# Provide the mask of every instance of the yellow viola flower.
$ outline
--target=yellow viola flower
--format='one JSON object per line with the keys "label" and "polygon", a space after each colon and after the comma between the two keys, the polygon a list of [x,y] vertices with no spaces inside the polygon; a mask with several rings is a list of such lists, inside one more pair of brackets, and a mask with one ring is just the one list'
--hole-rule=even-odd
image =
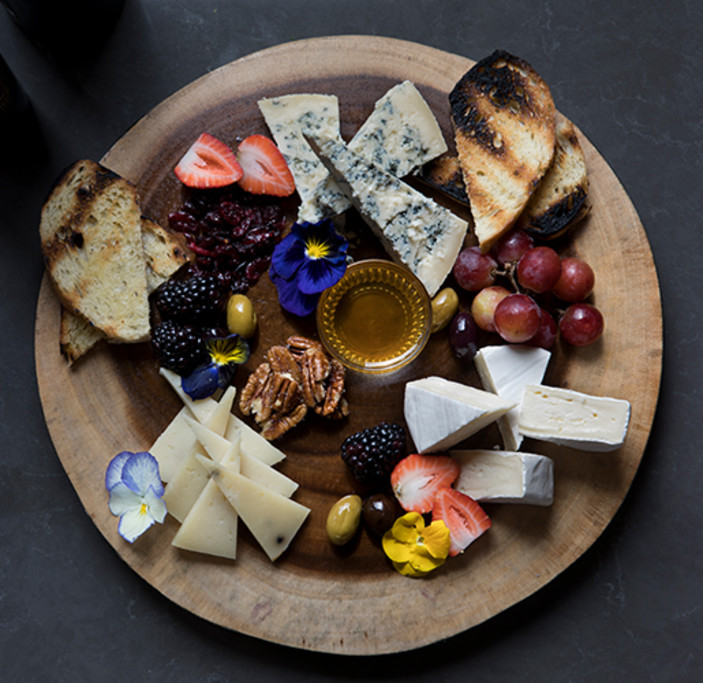
{"label": "yellow viola flower", "polygon": [[437,520],[426,526],[423,516],[416,512],[409,512],[396,520],[392,528],[383,535],[382,544],[384,551],[392,562],[395,569],[405,576],[416,577],[424,576],[442,565],[447,558],[451,542],[448,528],[442,520]]}

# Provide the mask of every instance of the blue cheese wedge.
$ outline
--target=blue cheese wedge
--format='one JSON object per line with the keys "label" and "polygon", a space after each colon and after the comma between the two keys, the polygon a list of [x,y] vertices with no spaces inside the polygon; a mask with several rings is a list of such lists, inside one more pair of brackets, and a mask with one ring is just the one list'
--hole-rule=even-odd
{"label": "blue cheese wedge", "polygon": [[241,475],[233,468],[216,463],[208,458],[200,456],[199,459],[208,476],[212,478],[271,560],[276,560],[288,547],[309,514],[310,510],[298,502],[275,493]]}
{"label": "blue cheese wedge", "polygon": [[404,405],[404,414],[413,442],[420,453],[436,452],[448,449],[474,434],[496,420],[514,407],[515,403],[489,392],[439,377],[434,376],[406,383]]}
{"label": "blue cheese wedge", "polygon": [[528,437],[587,451],[613,451],[623,445],[627,432],[631,410],[630,403],[625,400],[607,397],[594,396],[566,389],[541,385],[527,385],[524,391],[518,425],[521,434]]}
{"label": "blue cheese wedge", "polygon": [[503,440],[503,445],[506,450],[519,450],[523,439],[518,429],[520,406],[524,388],[528,384],[541,384],[552,354],[546,349],[521,345],[502,344],[504,345],[486,346],[479,349],[473,359],[484,389],[495,393],[518,404],[499,419],[497,423]]}
{"label": "blue cheese wedge", "polygon": [[468,227],[466,222],[408,185],[351,150],[340,139],[317,137],[311,139],[314,148],[365,221],[371,228],[393,260],[409,268],[424,285],[430,296],[434,296],[451,270],[462,245]]}
{"label": "blue cheese wedge", "polygon": [[514,503],[547,506],[553,503],[554,481],[554,472],[553,461],[548,457],[532,453],[478,449],[474,450],[452,450],[449,454],[460,463],[462,469],[453,487],[478,501],[487,502]]}
{"label": "blue cheese wedge", "polygon": [[396,177],[401,178],[418,170],[422,165],[447,151],[447,145],[440,128],[429,106],[413,83],[409,81],[404,81],[390,88],[376,103],[373,111],[349,143],[349,149]]}
{"label": "blue cheese wedge", "polygon": [[339,104],[335,95],[311,94],[292,94],[277,97],[258,100],[259,108],[293,176],[301,202],[297,220],[316,223],[326,218],[335,216],[346,210],[351,204],[304,138],[304,133],[340,138]]}

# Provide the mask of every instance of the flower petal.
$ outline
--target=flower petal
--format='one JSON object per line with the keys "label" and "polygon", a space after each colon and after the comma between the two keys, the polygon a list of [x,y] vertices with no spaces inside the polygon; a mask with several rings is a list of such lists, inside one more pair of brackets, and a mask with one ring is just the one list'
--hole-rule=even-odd
{"label": "flower petal", "polygon": [[109,508],[113,515],[120,516],[131,510],[137,509],[141,506],[143,499],[142,495],[132,490],[122,482],[119,482],[110,489]]}
{"label": "flower petal", "polygon": [[144,496],[144,503],[147,505],[149,514],[153,517],[156,522],[161,523],[163,522],[167,513],[166,505],[160,494],[152,488],[151,486]]}
{"label": "flower petal", "polygon": [[297,224],[295,224],[288,235],[279,242],[274,249],[271,260],[271,268],[279,275],[287,279],[294,277],[298,269],[303,262],[305,257],[305,246],[304,242],[301,238],[299,230],[296,230]]}
{"label": "flower petal", "polygon": [[214,337],[207,340],[205,344],[208,353],[213,363],[217,365],[240,364],[246,363],[249,358],[250,350],[248,343],[241,337],[237,334],[233,334],[226,337]]}
{"label": "flower petal", "polygon": [[105,476],[105,485],[108,490],[112,489],[116,484],[122,480],[122,471],[125,463],[134,453],[127,451],[123,451],[114,457],[108,465]]}
{"label": "flower petal", "polygon": [[147,452],[139,452],[133,454],[126,462],[122,471],[122,481],[131,489],[139,493],[143,496],[148,491],[149,487],[153,487],[154,491],[159,495],[163,495],[164,489],[160,476],[158,463],[155,457]]}
{"label": "flower petal", "polygon": [[297,283],[301,292],[305,294],[314,294],[319,293],[337,283],[345,273],[347,265],[346,258],[342,255],[331,259],[327,259],[307,260],[300,268],[297,275]]}
{"label": "flower petal", "polygon": [[199,366],[189,375],[181,379],[181,386],[185,393],[192,399],[197,400],[209,397],[219,388],[219,369],[217,365],[213,363],[207,363]]}
{"label": "flower petal", "polygon": [[131,543],[153,525],[154,519],[148,512],[147,505],[140,505],[139,508],[128,511],[121,516],[118,527],[118,531],[123,538]]}
{"label": "flower petal", "polygon": [[451,536],[448,528],[443,520],[436,520],[426,527],[423,533],[424,544],[428,552],[432,557],[444,560],[447,556],[451,545]]}
{"label": "flower petal", "polygon": [[389,530],[382,538],[382,546],[385,553],[390,560],[397,563],[404,563],[409,561],[410,557],[410,545],[395,538]]}
{"label": "flower petal", "polygon": [[304,317],[314,312],[317,302],[319,298],[319,294],[303,294],[299,289],[296,279],[290,280],[280,277],[276,274],[272,273],[270,278],[277,288],[280,305],[287,311],[297,316]]}

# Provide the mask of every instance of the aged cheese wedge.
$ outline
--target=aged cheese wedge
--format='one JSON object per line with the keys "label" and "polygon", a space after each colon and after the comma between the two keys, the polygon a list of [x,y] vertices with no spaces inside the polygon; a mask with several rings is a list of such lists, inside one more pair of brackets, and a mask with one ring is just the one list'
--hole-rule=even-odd
{"label": "aged cheese wedge", "polygon": [[241,432],[241,451],[267,465],[272,466],[285,459],[286,455],[279,449],[269,442],[256,431],[235,415],[230,414],[227,429],[224,437],[231,440],[237,432]]}
{"label": "aged cheese wedge", "polygon": [[405,418],[412,438],[418,451],[422,453],[446,450],[474,434],[506,413],[516,404],[492,393],[439,377],[433,376],[407,383],[405,388],[404,407]]}
{"label": "aged cheese wedge", "polygon": [[[238,515],[214,481],[210,479],[188,512],[172,541],[173,545],[182,549],[236,560],[238,525]],[[227,442],[227,447],[221,454],[220,463],[236,470],[239,464],[239,442]]]}
{"label": "aged cheese wedge", "polygon": [[517,405],[497,420],[505,450],[518,450],[523,438],[518,429],[518,422],[523,391],[526,384],[541,384],[552,353],[545,349],[521,345],[504,344],[493,346],[486,346],[479,349],[474,357],[474,362],[484,389],[493,392],[506,399],[515,402]]}
{"label": "aged cheese wedge", "polygon": [[198,443],[193,451],[187,454],[180,466],[168,483],[166,487],[163,499],[169,513],[179,522],[183,521],[203,491],[208,481],[207,473],[203,468],[196,456],[206,457],[204,450]]}
{"label": "aged cheese wedge", "polygon": [[541,385],[527,385],[524,392],[519,420],[519,430],[524,436],[588,451],[612,451],[620,447],[624,442],[628,427],[631,409],[629,401],[616,398],[593,396],[571,390]]}
{"label": "aged cheese wedge", "polygon": [[162,367],[159,372],[169,383],[183,403],[198,421],[205,424],[217,405],[217,401],[211,398],[207,398],[199,400],[193,400],[184,392],[181,386],[181,378],[177,373]]}
{"label": "aged cheese wedge", "polygon": [[416,171],[425,163],[444,153],[448,149],[440,128],[429,106],[413,83],[406,80],[392,87],[375,103],[373,111],[348,144],[348,148],[397,178],[401,178]]}
{"label": "aged cheese wedge", "polygon": [[197,444],[197,439],[186,419],[191,414],[187,407],[183,406],[177,415],[160,435],[148,450],[158,461],[161,479],[165,482],[169,482],[178,470],[185,457],[194,450]]}
{"label": "aged cheese wedge", "polygon": [[489,502],[517,503],[547,506],[552,504],[554,487],[554,469],[552,460],[544,456],[531,453],[477,449],[475,450],[452,450],[449,454],[461,464],[461,471],[453,487],[478,501]]}
{"label": "aged cheese wedge", "polygon": [[297,220],[314,223],[341,213],[350,206],[350,202],[331,177],[329,172],[321,162],[304,139],[303,134],[315,133],[331,137],[340,137],[339,107],[337,97],[333,95],[313,94],[293,94],[272,98],[265,98],[258,101],[258,106],[272,134],[292,173],[301,202]]}
{"label": "aged cheese wedge", "polygon": [[288,547],[310,512],[308,508],[293,500],[272,492],[264,487],[255,483],[238,473],[235,469],[215,463],[207,457],[198,456],[200,463],[210,477],[215,481],[268,556],[274,562]]}
{"label": "aged cheese wedge", "polygon": [[[289,497],[298,489],[298,483],[246,452],[242,451],[240,447],[242,432],[238,430],[234,436],[238,445],[237,452],[237,462],[238,470],[244,476],[276,493]],[[223,459],[229,450],[231,442],[208,428],[201,425],[191,418],[186,417],[186,422],[190,425],[198,439],[213,461],[225,463]]]}
{"label": "aged cheese wedge", "polygon": [[468,226],[466,222],[408,185],[351,150],[340,140],[315,136],[311,144],[366,222],[371,228],[393,260],[409,268],[424,285],[430,296],[434,296],[451,270],[462,245]]}

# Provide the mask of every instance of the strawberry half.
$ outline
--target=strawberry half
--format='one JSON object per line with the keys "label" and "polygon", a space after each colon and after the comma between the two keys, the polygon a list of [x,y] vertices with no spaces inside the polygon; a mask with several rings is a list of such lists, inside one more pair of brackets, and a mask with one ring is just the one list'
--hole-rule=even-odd
{"label": "strawberry half", "polygon": [[295,190],[295,182],[283,155],[272,140],[262,135],[251,135],[243,140],[238,146],[237,155],[238,160],[243,170],[243,175],[238,184],[245,190],[253,194],[264,194],[282,197],[291,195]]}
{"label": "strawberry half", "polygon": [[432,521],[443,520],[450,531],[451,544],[449,552],[449,556],[455,556],[461,553],[475,540],[491,527],[491,521],[484,511],[474,499],[455,489],[447,487],[439,490],[436,495],[432,515]]}
{"label": "strawberry half", "polygon": [[432,455],[412,454],[401,460],[395,467],[391,475],[391,485],[397,499],[404,510],[417,512],[423,514],[432,510],[437,492],[441,489],[450,486],[458,477],[460,470],[459,462],[449,456],[439,455]]}
{"label": "strawberry half", "polygon": [[182,183],[189,187],[198,188],[211,188],[222,187],[236,182],[242,177],[243,172],[232,150],[224,143],[208,133],[202,133],[186,152],[174,169],[174,173]]}

